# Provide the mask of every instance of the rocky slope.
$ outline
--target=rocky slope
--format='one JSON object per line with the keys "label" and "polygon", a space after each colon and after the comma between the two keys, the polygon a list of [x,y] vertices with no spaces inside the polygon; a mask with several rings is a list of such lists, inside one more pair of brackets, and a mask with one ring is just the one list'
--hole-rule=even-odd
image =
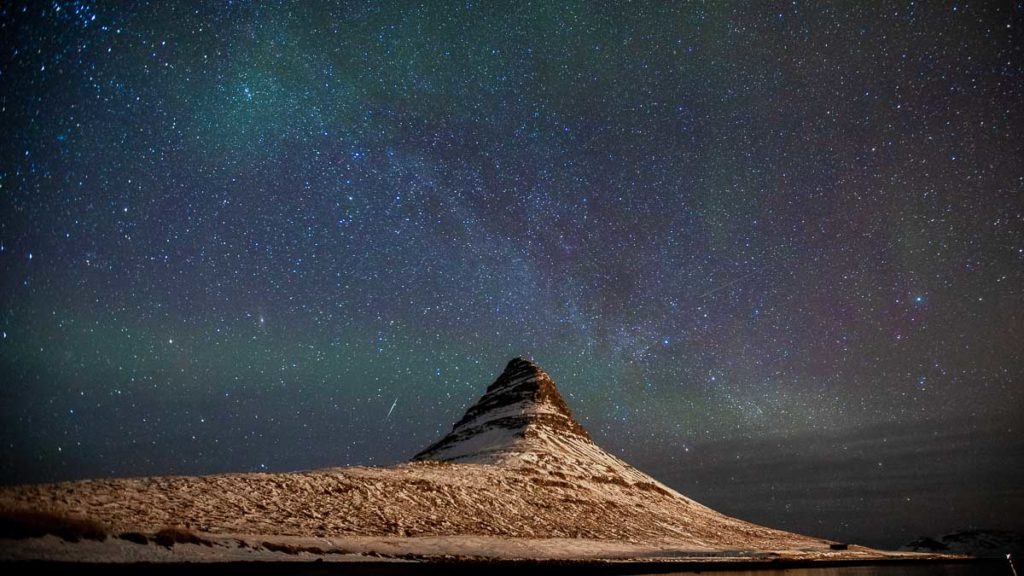
{"label": "rocky slope", "polygon": [[420,543],[439,537],[498,537],[508,539],[548,539],[561,538],[667,545],[677,551],[713,553],[727,551],[790,551],[810,554],[827,553],[829,542],[759,526],[722,515],[680,494],[597,447],[574,417],[549,376],[532,362],[516,358],[445,437],[416,455],[411,463],[385,468],[352,467],[280,474],[231,474],[196,477],[159,477],[97,480],[0,488],[0,511],[39,511],[96,520],[114,534],[133,532],[151,534],[167,526],[178,526],[209,535],[273,535],[279,537],[337,538],[354,537],[420,537]]}
{"label": "rocky slope", "polygon": [[537,473],[567,481],[600,482],[670,495],[695,506],[699,506],[595,445],[586,430],[577,422],[549,375],[533,362],[515,357],[479,401],[469,408],[450,433],[415,456],[412,461],[443,461],[457,463],[489,464],[526,473]]}

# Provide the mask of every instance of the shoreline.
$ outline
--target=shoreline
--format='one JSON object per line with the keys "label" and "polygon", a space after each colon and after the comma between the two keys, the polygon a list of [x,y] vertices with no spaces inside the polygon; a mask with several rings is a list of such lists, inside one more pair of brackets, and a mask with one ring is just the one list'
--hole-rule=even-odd
{"label": "shoreline", "polygon": [[1003,560],[939,554],[874,550],[857,546],[839,552],[823,549],[754,550],[701,548],[682,542],[633,543],[576,539],[527,539],[463,536],[416,538],[377,538],[373,537],[319,538],[260,535],[203,535],[201,540],[163,545],[149,541],[144,544],[121,539],[66,541],[52,535],[38,538],[0,539],[0,564],[23,572],[34,567],[50,572],[73,574],[195,573],[224,575],[235,574],[427,574],[528,573],[532,576],[551,574],[646,574],[753,571],[878,566],[993,566]]}
{"label": "shoreline", "polygon": [[993,569],[1006,563],[998,558],[940,557],[871,559],[783,559],[761,560],[738,559],[700,560],[658,560],[478,559],[403,560],[396,558],[381,558],[357,561],[316,558],[281,561],[181,562],[76,562],[36,560],[0,561],[0,565],[24,570],[35,568],[59,574],[176,574],[185,571],[194,574],[292,574],[296,575],[335,574],[352,574],[367,575],[517,573],[528,571],[530,575],[567,574],[608,575],[686,573],[868,567],[919,567],[958,566]]}

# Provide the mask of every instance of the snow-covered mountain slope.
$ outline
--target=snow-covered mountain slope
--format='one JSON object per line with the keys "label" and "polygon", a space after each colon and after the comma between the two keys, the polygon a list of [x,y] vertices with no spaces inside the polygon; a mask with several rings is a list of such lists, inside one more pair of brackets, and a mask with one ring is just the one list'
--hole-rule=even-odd
{"label": "snow-covered mountain slope", "polygon": [[39,510],[97,520],[113,533],[134,532],[151,533],[168,526],[181,526],[209,534],[249,534],[330,538],[375,536],[547,538],[577,538],[668,545],[677,550],[720,551],[802,551],[827,554],[829,542],[755,525],[722,515],[680,494],[599,448],[575,419],[549,376],[532,362],[516,358],[445,437],[416,455],[413,462],[386,468],[354,467],[279,474],[235,474],[195,477],[161,477],[100,480],[0,488],[0,510]]}
{"label": "snow-covered mountain slope", "polygon": [[621,484],[672,495],[696,504],[598,447],[586,431],[576,420],[548,374],[536,364],[523,358],[516,358],[510,361],[500,376],[454,426],[452,432],[414,457],[414,461],[436,460],[457,463],[490,464],[545,473],[571,481],[594,480]]}

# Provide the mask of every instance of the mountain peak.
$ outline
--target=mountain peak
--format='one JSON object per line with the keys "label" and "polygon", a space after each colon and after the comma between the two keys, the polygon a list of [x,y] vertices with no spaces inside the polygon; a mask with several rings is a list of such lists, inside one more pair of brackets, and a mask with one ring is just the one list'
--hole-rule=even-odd
{"label": "mountain peak", "polygon": [[493,461],[495,456],[538,448],[528,441],[544,437],[572,438],[579,442],[591,443],[589,434],[575,419],[550,376],[536,363],[520,356],[511,360],[481,398],[468,409],[449,434],[415,456],[413,460]]}
{"label": "mountain peak", "polygon": [[469,408],[448,434],[416,455],[413,460],[429,460],[473,464],[486,464],[550,475],[565,481],[612,483],[621,486],[631,486],[685,500],[690,505],[699,506],[599,447],[574,417],[550,376],[537,363],[518,357],[511,360],[478,401]]}
{"label": "mountain peak", "polygon": [[521,409],[520,416],[526,419],[527,424],[543,421],[555,428],[565,428],[564,432],[590,439],[589,434],[575,419],[550,376],[538,365],[532,361],[522,357],[516,357],[509,361],[501,375],[488,387],[485,395],[467,411],[461,420],[454,425],[456,430],[465,425],[480,423],[491,420],[490,416],[498,414],[504,417],[506,412],[515,412],[516,408]]}

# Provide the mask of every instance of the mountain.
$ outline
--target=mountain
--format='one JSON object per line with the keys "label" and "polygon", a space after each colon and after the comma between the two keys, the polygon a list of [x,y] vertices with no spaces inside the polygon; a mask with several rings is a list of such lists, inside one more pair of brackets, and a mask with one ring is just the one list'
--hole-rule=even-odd
{"label": "mountain", "polygon": [[[0,558],[78,559],[87,547],[2,545],[6,536],[66,535],[70,526],[90,525],[88,533],[114,536],[93,555],[139,558],[139,543],[169,540],[210,543],[209,550],[194,544],[177,546],[195,558],[225,548],[233,553],[270,553],[285,548],[310,552],[413,557],[462,556],[509,558],[735,558],[856,559],[877,558],[883,553],[859,547],[832,551],[828,541],[767,528],[720,514],[682,495],[601,449],[574,417],[551,378],[535,363],[516,357],[445,436],[416,455],[411,462],[386,468],[350,467],[288,473],[109,479],[0,488]],[[146,553],[141,557],[155,561],[165,557]]]}
{"label": "mountain", "polygon": [[590,435],[575,419],[550,377],[537,365],[523,358],[514,358],[494,383],[488,387],[483,397],[470,407],[448,435],[414,456],[413,460],[439,460],[499,464],[522,459],[527,454],[539,453],[552,454],[561,451],[547,440],[559,438],[593,446]]}
{"label": "mountain", "polygon": [[536,364],[523,358],[515,358],[509,362],[500,376],[454,426],[450,433],[413,457],[413,461],[443,461],[457,463],[487,464],[553,476],[580,479],[601,479],[668,494],[673,493],[670,489],[598,447],[574,417],[550,376]]}

